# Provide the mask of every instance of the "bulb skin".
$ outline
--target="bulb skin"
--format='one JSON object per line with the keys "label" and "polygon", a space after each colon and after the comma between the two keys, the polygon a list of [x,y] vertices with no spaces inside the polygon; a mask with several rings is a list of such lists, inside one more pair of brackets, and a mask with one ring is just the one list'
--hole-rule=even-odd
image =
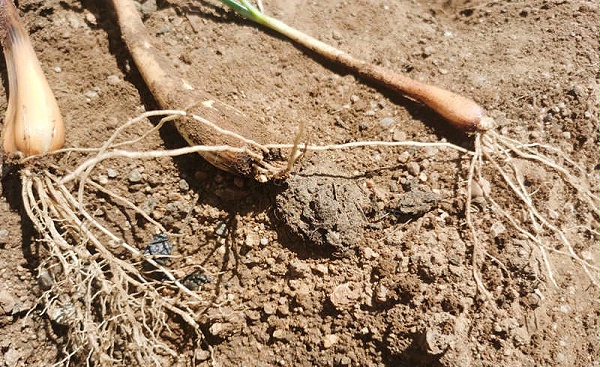
{"label": "bulb skin", "polygon": [[59,149],[63,146],[65,138],[64,123],[58,104],[43,72],[28,35],[11,0],[0,0],[0,26],[4,56],[6,61],[9,88],[8,105],[4,121],[3,136],[3,149],[8,154],[20,152],[26,156],[42,154]]}

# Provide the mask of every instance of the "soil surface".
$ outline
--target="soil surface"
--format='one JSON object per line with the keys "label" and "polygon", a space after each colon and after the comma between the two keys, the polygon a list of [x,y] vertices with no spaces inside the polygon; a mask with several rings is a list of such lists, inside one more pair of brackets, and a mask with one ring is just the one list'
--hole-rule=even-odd
{"label": "soil surface", "polygon": [[[166,355],[158,364],[185,366],[598,366],[598,290],[579,264],[561,254],[548,252],[557,286],[553,285],[538,247],[500,220],[485,200],[476,201],[474,219],[487,254],[478,264],[483,283],[495,299],[486,301],[478,291],[472,270],[473,243],[464,215],[469,158],[454,150],[439,148],[386,148],[382,147],[306,153],[287,180],[263,184],[221,172],[196,155],[173,158],[104,161],[90,177],[129,198],[172,233],[179,234],[167,266],[182,278],[201,268],[186,284],[212,303],[195,314],[206,338],[200,343],[193,340],[174,317],[159,338],[179,352],[177,358]],[[363,59],[470,96],[485,107],[499,124],[498,131],[517,140],[554,145],[585,169],[597,196],[598,162],[598,2],[581,0],[490,1],[480,0],[388,1],[383,0],[331,1],[262,0],[266,12],[318,38]],[[439,117],[421,105],[368,84],[273,33],[241,19],[211,0],[148,0],[139,5],[156,46],[194,86],[205,90],[292,142],[300,121],[307,125],[306,139],[313,144],[334,144],[363,140],[449,142],[472,149],[472,138],[445,126]],[[99,147],[123,122],[157,107],[123,44],[111,5],[101,0],[20,0],[17,4],[66,120],[68,147]],[[70,329],[48,314],[40,298],[45,286],[37,271],[45,251],[20,205],[19,174],[4,164],[0,201],[0,366],[45,366],[65,363]],[[543,211],[570,230],[578,256],[598,266],[598,218],[581,206],[557,175],[525,160],[520,165],[525,182]],[[155,233],[152,227],[100,195],[89,198],[89,205],[129,243],[143,251]],[[136,149],[170,149],[187,145],[169,124],[132,147]],[[513,208],[516,200],[499,176],[491,173],[487,182],[502,208]],[[126,132],[124,138],[137,138],[158,122],[152,119]],[[0,110],[6,110],[7,80],[3,63]],[[116,365],[137,365],[129,356],[116,354]],[[85,366],[85,356],[75,356],[71,364]],[[560,249],[559,238],[547,246]]]}

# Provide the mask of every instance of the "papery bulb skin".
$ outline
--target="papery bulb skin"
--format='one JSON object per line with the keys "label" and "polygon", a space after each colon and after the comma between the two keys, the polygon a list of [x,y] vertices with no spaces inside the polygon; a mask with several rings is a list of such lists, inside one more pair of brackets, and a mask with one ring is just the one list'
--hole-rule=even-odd
{"label": "papery bulb skin", "polygon": [[26,31],[19,18],[16,9],[11,0],[0,0],[0,20],[2,24],[2,44],[7,67],[9,86],[8,106],[5,117],[3,132],[3,148],[8,155],[20,151],[26,156],[42,154],[59,149],[63,146],[65,138],[64,122],[55,97],[46,79]]}

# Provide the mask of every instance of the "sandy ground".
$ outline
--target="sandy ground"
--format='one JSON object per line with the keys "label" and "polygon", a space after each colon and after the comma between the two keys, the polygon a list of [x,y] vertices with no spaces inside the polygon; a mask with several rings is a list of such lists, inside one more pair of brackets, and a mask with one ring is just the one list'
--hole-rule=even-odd
{"label": "sandy ground", "polygon": [[[483,301],[473,278],[471,263],[473,244],[464,216],[468,159],[455,151],[438,148],[371,148],[306,154],[286,183],[262,184],[218,171],[196,155],[174,158],[104,161],[91,177],[130,199],[178,236],[172,258],[166,265],[182,276],[199,269],[211,280],[196,290],[210,305],[193,310],[206,339],[198,344],[175,317],[168,320],[171,329],[159,335],[179,356],[161,356],[161,365],[281,366],[598,366],[598,290],[574,260],[552,252],[548,254],[558,288],[551,283],[538,248],[500,221],[488,201],[478,201],[475,220],[487,252],[502,263],[487,257],[479,264],[484,284],[495,299]],[[266,11],[310,34],[362,58],[470,96],[483,105],[498,122],[500,132],[525,142],[539,142],[560,148],[585,169],[597,195],[598,159],[598,2],[579,0],[488,1],[476,0],[393,1],[373,0],[312,2],[292,0],[266,0]],[[329,144],[363,140],[451,142],[471,149],[473,139],[444,125],[440,118],[421,105],[368,85],[279,36],[240,19],[211,0],[149,0],[142,5],[145,22],[159,49],[194,86],[204,89],[291,142],[300,121],[306,123],[311,144]],[[66,120],[68,147],[98,147],[122,122],[157,107],[122,42],[111,5],[101,0],[20,0],[18,5]],[[18,173],[4,165],[0,202],[0,366],[46,366],[62,361],[69,349],[69,327],[45,313],[37,267],[46,255],[21,207]],[[523,162],[520,168],[538,206],[571,231],[577,255],[598,266],[598,219],[582,206],[560,179],[537,165]],[[100,194],[89,198],[89,206],[125,240],[142,250],[153,237],[154,228]],[[161,149],[186,146],[173,127],[167,126],[132,148]],[[503,207],[516,208],[515,197],[497,175],[490,174],[491,190]],[[128,348],[116,351],[117,365],[138,365]],[[157,121],[146,121],[126,133],[126,138],[138,137]],[[0,110],[5,111],[7,80],[3,70]],[[85,365],[85,355],[73,356],[72,365]],[[560,250],[558,238],[546,245]]]}

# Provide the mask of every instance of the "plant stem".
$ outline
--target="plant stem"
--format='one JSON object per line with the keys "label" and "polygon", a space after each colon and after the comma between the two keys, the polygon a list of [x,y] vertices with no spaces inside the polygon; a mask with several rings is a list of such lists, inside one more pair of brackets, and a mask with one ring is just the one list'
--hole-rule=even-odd
{"label": "plant stem", "polygon": [[450,91],[412,79],[405,75],[393,72],[382,67],[356,58],[330,45],[316,39],[292,27],[277,19],[264,14],[246,0],[219,0],[224,4],[232,8],[235,12],[248,19],[265,26],[283,35],[331,61],[345,67],[355,74],[369,81],[382,86],[394,92],[400,93],[406,97],[423,103],[435,111],[453,125],[464,132],[486,131],[493,127],[493,121],[485,115],[483,108],[471,99]]}

